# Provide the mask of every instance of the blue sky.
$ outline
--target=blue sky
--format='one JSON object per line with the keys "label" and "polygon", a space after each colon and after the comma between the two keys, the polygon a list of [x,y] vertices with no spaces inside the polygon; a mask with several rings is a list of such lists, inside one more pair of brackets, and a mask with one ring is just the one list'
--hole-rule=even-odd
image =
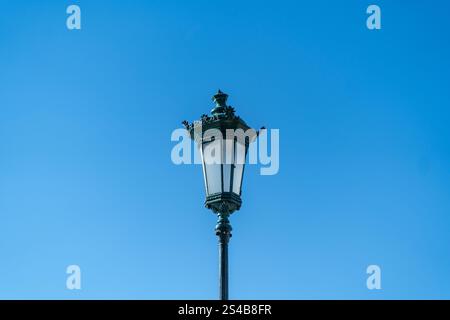
{"label": "blue sky", "polygon": [[[450,6],[447,1],[287,1],[1,1],[0,21],[0,298],[79,299],[213,299],[218,297],[217,239],[214,234],[215,216],[203,207],[204,195],[201,166],[174,165],[171,161],[171,133],[185,119],[191,121],[212,109],[211,96],[219,87],[230,95],[229,102],[250,126],[280,129],[280,172],[273,176],[260,176],[258,165],[246,168],[243,189],[243,207],[231,217],[234,232],[230,244],[230,297],[236,299],[375,299],[450,298],[450,92],[450,54],[448,17]],[[66,266],[77,263],[82,269],[82,291],[66,290]],[[382,8],[382,30],[371,31],[366,28],[366,7],[374,2]],[[382,267],[382,291],[366,289],[366,267],[372,263]],[[82,30],[69,31],[66,27],[66,9],[72,3],[82,7]]]}

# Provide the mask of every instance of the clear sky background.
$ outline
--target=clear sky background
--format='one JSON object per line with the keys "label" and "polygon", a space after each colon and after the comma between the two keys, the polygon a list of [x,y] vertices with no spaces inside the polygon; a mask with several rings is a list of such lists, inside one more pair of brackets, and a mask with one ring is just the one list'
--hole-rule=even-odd
{"label": "clear sky background", "polygon": [[[218,248],[214,229],[216,217],[203,207],[204,195],[201,166],[172,164],[170,133],[185,119],[191,121],[212,109],[211,96],[219,87],[230,95],[229,102],[250,126],[280,129],[280,172],[274,176],[259,176],[259,166],[251,166],[245,171],[242,209],[231,217],[234,232],[230,244],[230,297],[237,299],[369,299],[450,298],[450,72],[449,1],[443,1],[131,1],[0,1],[0,298],[117,299],[215,299],[218,295]],[[366,288],[366,267],[372,263],[382,267],[382,290],[372,292]],[[82,291],[66,290],[66,266],[77,263],[82,269]],[[372,32],[366,28],[366,7],[375,2],[382,10],[382,30]],[[66,7],[77,3],[82,9],[82,31],[69,31],[66,27]]]}

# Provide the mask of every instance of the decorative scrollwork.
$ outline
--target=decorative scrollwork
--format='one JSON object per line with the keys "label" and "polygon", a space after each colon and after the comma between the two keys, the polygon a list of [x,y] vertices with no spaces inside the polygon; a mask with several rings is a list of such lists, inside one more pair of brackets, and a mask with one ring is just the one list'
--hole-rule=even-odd
{"label": "decorative scrollwork", "polygon": [[235,109],[231,106],[226,106],[225,109],[225,114],[228,119],[231,119],[235,118]]}

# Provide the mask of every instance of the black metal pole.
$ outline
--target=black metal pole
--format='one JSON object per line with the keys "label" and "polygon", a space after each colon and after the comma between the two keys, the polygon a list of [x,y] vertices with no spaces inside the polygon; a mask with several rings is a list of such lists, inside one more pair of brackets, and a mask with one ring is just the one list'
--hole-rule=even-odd
{"label": "black metal pole", "polygon": [[230,214],[226,213],[218,213],[219,218],[215,230],[216,234],[219,238],[219,291],[220,300],[228,300],[228,243],[231,236],[231,232],[232,228],[228,218]]}

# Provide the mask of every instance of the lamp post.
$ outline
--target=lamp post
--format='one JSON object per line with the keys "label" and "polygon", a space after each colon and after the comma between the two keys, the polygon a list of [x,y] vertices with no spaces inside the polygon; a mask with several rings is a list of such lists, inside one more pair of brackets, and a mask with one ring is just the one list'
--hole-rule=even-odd
{"label": "lamp post", "polygon": [[206,195],[205,207],[213,211],[218,217],[215,231],[219,241],[219,283],[221,300],[228,300],[228,245],[232,229],[229,219],[230,215],[241,207],[241,192],[246,154],[250,143],[254,141],[258,133],[249,127],[240,117],[236,116],[234,108],[227,105],[228,95],[219,90],[212,98],[216,105],[211,111],[211,115],[202,115],[200,120],[191,123],[183,121],[184,125],[189,132],[192,139],[196,141],[201,155]]}

